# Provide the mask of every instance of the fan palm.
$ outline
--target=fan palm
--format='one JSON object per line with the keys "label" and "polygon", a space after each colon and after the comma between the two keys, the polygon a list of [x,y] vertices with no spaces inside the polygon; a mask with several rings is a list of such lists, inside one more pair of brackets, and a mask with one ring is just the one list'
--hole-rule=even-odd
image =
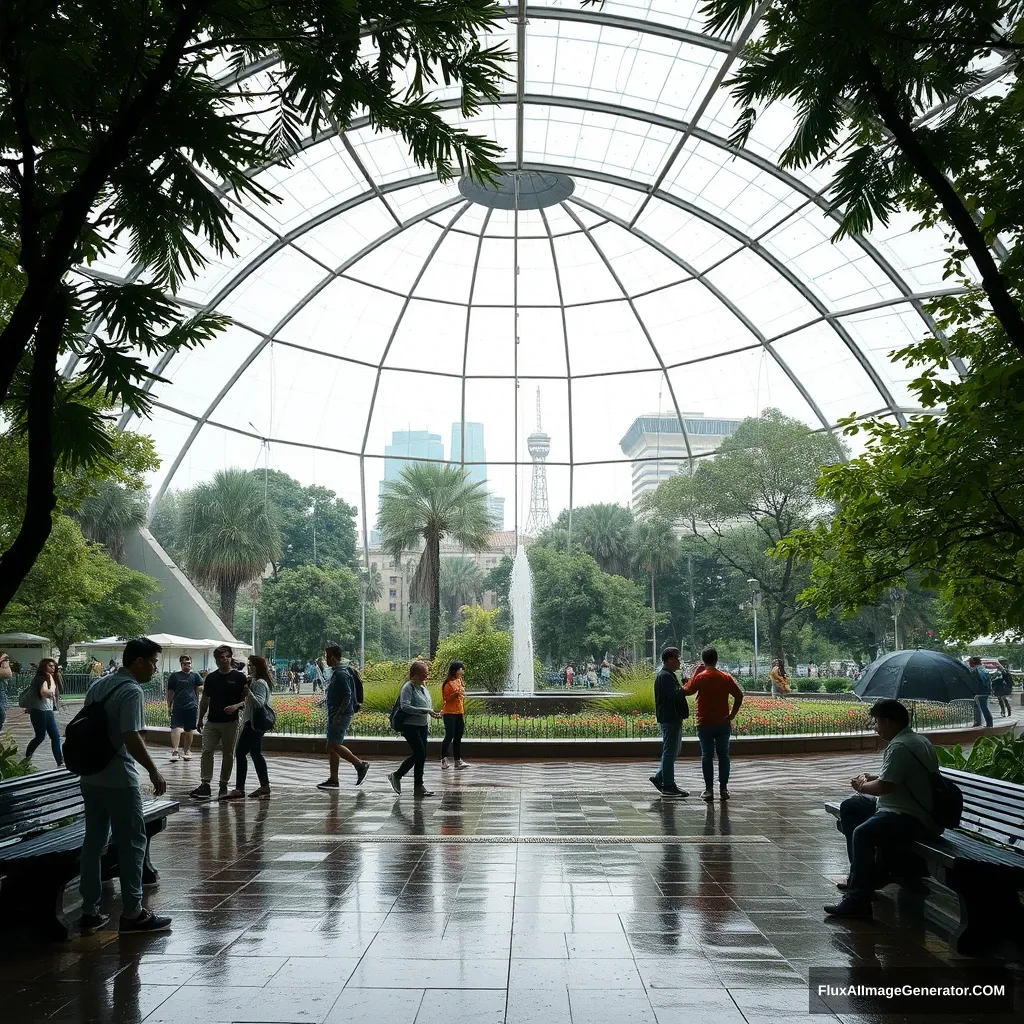
{"label": "fan palm", "polygon": [[368,604],[374,605],[383,597],[383,579],[379,569],[375,567],[371,566],[365,576],[365,588],[366,586],[365,598]]}
{"label": "fan palm", "polygon": [[620,505],[605,502],[579,509],[573,521],[573,547],[589,552],[603,571],[621,574],[627,571],[630,559],[630,545],[634,522],[632,512]]}
{"label": "fan palm", "polygon": [[221,620],[231,629],[234,622],[238,588],[261,575],[269,564],[281,556],[278,526],[266,500],[262,483],[244,470],[233,469],[218,472],[212,481],[201,484],[183,496],[179,527],[186,569],[196,582],[217,588],[220,596]]}
{"label": "fan palm", "polygon": [[425,545],[412,582],[411,600],[429,605],[429,654],[432,659],[438,647],[440,627],[440,542],[443,537],[451,537],[467,550],[478,551],[485,547],[490,529],[485,487],[481,482],[469,482],[466,472],[460,466],[429,463],[414,463],[405,467],[397,480],[385,481],[378,518],[383,547],[398,561],[403,552],[416,548],[421,538]]}
{"label": "fan palm", "polygon": [[440,588],[448,604],[448,609],[454,621],[461,607],[478,599],[483,590],[483,578],[480,568],[472,558],[461,556],[447,557],[441,562]]}
{"label": "fan palm", "polygon": [[657,648],[657,640],[656,635],[657,625],[655,593],[655,577],[673,564],[679,556],[679,542],[672,530],[670,525],[662,520],[651,520],[637,523],[634,531],[633,544],[633,557],[634,565],[645,573],[650,575],[650,587],[652,622],[652,655],[656,664]]}
{"label": "fan palm", "polygon": [[100,482],[90,496],[86,498],[76,516],[83,534],[89,540],[102,544],[116,561],[124,563],[125,541],[129,534],[145,525],[147,517],[147,503],[143,492],[130,490],[114,480],[108,479]]}

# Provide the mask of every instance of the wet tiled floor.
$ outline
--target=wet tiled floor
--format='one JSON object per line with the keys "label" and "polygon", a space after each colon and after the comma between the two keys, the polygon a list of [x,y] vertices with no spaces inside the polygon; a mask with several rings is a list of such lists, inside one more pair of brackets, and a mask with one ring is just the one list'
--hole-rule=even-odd
{"label": "wet tiled floor", "polygon": [[[363,788],[344,772],[341,792],[323,793],[313,787],[326,775],[321,759],[280,756],[270,760],[274,798],[196,805],[186,795],[198,780],[198,762],[166,764],[166,750],[155,749],[181,808],[152,846],[162,883],[146,893],[147,906],[173,915],[173,930],[165,935],[119,939],[113,930],[61,946],[5,948],[0,967],[5,1021],[244,1022],[359,1024],[501,1023],[785,1024],[792,1020],[836,1021],[827,1014],[808,1018],[807,973],[815,966],[913,968],[947,980],[958,964],[942,938],[882,899],[874,922],[826,923],[821,910],[846,868],[845,848],[822,804],[845,793],[851,776],[875,766],[877,755],[776,759],[736,763],[730,803],[705,805],[697,798],[699,770],[693,762],[680,763],[678,779],[694,791],[686,801],[661,798],[646,780],[654,765],[617,762],[479,763],[458,774],[427,766],[433,798],[394,797],[384,777],[394,764],[375,762]],[[116,927],[118,904],[115,885],[107,896]],[[842,1020],[902,1021],[894,1016]]]}

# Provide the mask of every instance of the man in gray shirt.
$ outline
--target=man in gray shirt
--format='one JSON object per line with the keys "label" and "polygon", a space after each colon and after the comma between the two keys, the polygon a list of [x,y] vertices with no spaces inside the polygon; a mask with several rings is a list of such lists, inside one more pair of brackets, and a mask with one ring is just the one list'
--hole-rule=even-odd
{"label": "man in gray shirt", "polygon": [[118,853],[122,908],[119,932],[136,934],[168,931],[171,918],[157,915],[143,908],[143,869],[148,844],[137,763],[147,771],[157,797],[166,793],[166,783],[149,756],[144,739],[143,692],[140,684],[149,682],[156,673],[160,646],[147,638],[129,640],[125,648],[122,669],[97,681],[86,693],[85,705],[102,700],[113,756],[101,771],[81,777],[81,785],[85,814],[85,836],[80,857],[80,889],[83,906],[81,930],[85,936],[97,932],[110,920],[100,909],[102,891],[101,858],[112,830]]}
{"label": "man in gray shirt", "polygon": [[850,781],[857,795],[842,801],[838,826],[846,837],[851,866],[848,880],[837,885],[846,894],[840,903],[824,907],[826,914],[835,917],[871,918],[871,893],[889,882],[891,878],[879,876],[876,866],[876,855],[881,853],[883,861],[895,851],[917,840],[938,836],[941,831],[932,818],[932,776],[938,773],[937,757],[929,739],[916,734],[909,726],[909,713],[903,704],[895,700],[880,700],[870,710],[878,734],[887,742],[879,775],[862,774]]}

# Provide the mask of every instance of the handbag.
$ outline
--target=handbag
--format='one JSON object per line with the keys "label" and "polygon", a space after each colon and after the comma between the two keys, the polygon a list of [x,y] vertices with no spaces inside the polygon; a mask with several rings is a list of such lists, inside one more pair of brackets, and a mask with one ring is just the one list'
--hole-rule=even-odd
{"label": "handbag", "polygon": [[27,686],[20,692],[18,700],[18,706],[24,710],[28,710],[30,705],[32,690],[31,684]]}
{"label": "handbag", "polygon": [[261,735],[272,730],[276,722],[276,714],[269,702],[256,707],[253,712],[251,721],[253,730],[257,733]]}

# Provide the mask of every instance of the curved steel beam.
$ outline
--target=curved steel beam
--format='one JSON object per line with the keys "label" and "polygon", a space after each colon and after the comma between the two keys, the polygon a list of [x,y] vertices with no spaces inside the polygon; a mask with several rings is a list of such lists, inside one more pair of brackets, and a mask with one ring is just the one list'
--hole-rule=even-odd
{"label": "curved steel beam", "polygon": [[395,237],[408,227],[463,201],[462,196],[456,196],[422,213],[402,226],[396,226],[349,258],[333,273],[324,277],[297,303],[291,308],[269,333],[263,335],[250,353],[226,382],[201,416],[180,449],[151,502],[152,509],[163,495],[185,456],[204,425],[242,375],[268,344],[272,343],[275,335],[300,313],[311,300],[352,265],[391,238]]}
{"label": "curved steel beam", "polygon": [[689,472],[692,477],[694,469],[693,461],[694,456],[685,422],[675,394],[674,386],[668,372],[663,358],[648,329],[644,320],[604,251],[593,237],[592,233],[566,203],[562,201],[560,205],[566,213],[577,225],[585,235],[627,302],[659,365],[665,382],[667,384],[680,426],[687,453]]}
{"label": "curved steel beam", "polygon": [[763,350],[769,353],[801,395],[825,429],[831,430],[830,422],[806,388],[767,338],[746,315],[713,283],[697,273],[688,263],[661,243],[621,218],[601,210],[584,200],[574,198],[569,201],[593,212],[598,212],[654,249],[688,273],[698,282],[713,294],[717,300],[735,316],[759,342]]}

